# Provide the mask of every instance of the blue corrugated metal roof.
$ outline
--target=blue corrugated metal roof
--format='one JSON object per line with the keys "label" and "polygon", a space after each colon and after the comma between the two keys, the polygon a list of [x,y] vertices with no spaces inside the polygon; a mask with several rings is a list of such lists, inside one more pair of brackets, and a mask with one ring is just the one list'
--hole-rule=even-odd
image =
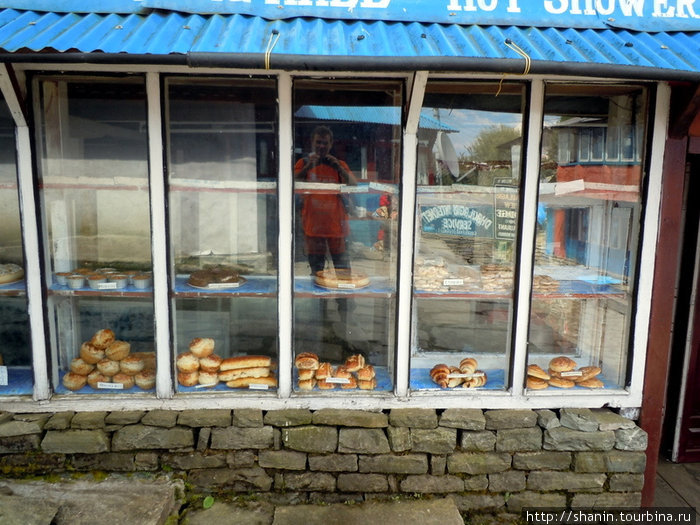
{"label": "blue corrugated metal roof", "polygon": [[[295,116],[300,118],[315,119],[327,121],[360,122],[369,122],[377,124],[400,125],[401,108],[386,106],[328,106],[304,105],[296,111]],[[420,114],[419,128],[437,130],[449,132],[457,132],[458,130],[443,123],[429,115],[425,111]]]}
{"label": "blue corrugated metal roof", "polygon": [[[230,66],[241,65],[236,58],[255,56],[262,67],[263,57],[269,51],[269,66],[284,69],[290,57],[298,57],[303,68],[304,60],[313,61],[315,69],[326,64],[330,70],[340,64],[356,64],[358,70],[378,59],[388,65],[393,63],[409,65],[403,68],[464,69],[464,64],[488,61],[492,71],[514,72],[525,66],[526,59],[515,50],[514,43],[530,58],[533,73],[539,65],[548,64],[551,70],[571,73],[583,65],[602,66],[602,73],[624,76],[632,70],[638,79],[648,70],[651,78],[700,78],[700,32],[670,32],[648,33],[616,29],[567,29],[506,26],[490,26],[405,22],[335,20],[304,18],[269,20],[260,17],[237,14],[198,15],[164,11],[136,14],[61,13],[0,9],[0,58],[19,60],[28,58],[26,53],[43,53],[50,60],[52,54],[91,53],[122,56],[110,58],[129,60],[128,55],[149,55],[152,62],[180,56],[183,63],[224,55]],[[94,60],[106,59],[95,54]],[[10,57],[7,53],[23,55]]]}

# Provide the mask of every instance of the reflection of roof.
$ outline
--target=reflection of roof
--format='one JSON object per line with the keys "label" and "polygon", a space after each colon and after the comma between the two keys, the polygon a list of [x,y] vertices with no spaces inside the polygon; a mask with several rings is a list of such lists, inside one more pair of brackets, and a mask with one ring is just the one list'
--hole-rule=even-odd
{"label": "reflection of roof", "polygon": [[[300,118],[352,122],[362,122],[391,125],[400,125],[400,108],[387,106],[324,106],[306,105],[297,110],[295,117]],[[450,133],[459,131],[422,112],[419,122],[419,128],[445,131]]]}
{"label": "reflection of roof", "polygon": [[551,128],[560,127],[602,127],[606,126],[606,122],[604,119],[596,117],[574,117],[554,123],[547,124]]}

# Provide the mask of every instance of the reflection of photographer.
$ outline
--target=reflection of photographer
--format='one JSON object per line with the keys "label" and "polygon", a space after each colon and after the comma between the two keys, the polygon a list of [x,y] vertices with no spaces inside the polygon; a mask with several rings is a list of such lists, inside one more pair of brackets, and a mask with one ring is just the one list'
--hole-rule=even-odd
{"label": "reflection of photographer", "polygon": [[[345,238],[349,234],[348,216],[345,205],[339,193],[319,194],[306,194],[303,199],[302,224],[305,236],[306,249],[312,275],[324,269],[326,249],[329,251],[335,268],[349,268],[350,264],[345,245]],[[312,152],[298,161],[294,168],[295,179],[301,181],[357,185],[357,180],[346,163],[330,154],[333,141],[332,131],[328,127],[318,126],[312,134]]]}

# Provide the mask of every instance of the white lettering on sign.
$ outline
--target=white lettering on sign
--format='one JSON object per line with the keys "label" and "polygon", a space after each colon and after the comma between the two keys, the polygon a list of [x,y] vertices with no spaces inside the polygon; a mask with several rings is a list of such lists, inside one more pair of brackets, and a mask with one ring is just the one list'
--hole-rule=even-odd
{"label": "white lettering on sign", "polygon": [[654,0],[654,8],[651,16],[662,17],[696,18],[700,17],[700,15],[696,14],[693,5],[695,0],[677,0],[676,5],[674,6],[669,6],[668,0]]}
{"label": "white lettering on sign", "polygon": [[[392,0],[306,0],[265,0],[265,5],[272,5],[299,6],[338,7],[352,9],[358,6],[362,8],[387,8]],[[241,0],[249,2],[251,0]]]}

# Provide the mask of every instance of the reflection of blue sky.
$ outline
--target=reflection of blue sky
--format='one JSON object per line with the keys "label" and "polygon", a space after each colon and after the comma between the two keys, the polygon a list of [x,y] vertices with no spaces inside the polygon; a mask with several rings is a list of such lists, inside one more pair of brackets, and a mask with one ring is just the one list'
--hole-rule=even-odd
{"label": "reflection of blue sky", "polygon": [[521,130],[522,126],[522,115],[518,113],[504,113],[485,111],[454,109],[440,109],[437,115],[432,109],[425,109],[434,118],[439,118],[441,122],[461,131],[449,135],[458,156],[467,153],[467,148],[472,144],[479,134],[492,127],[503,125]]}

